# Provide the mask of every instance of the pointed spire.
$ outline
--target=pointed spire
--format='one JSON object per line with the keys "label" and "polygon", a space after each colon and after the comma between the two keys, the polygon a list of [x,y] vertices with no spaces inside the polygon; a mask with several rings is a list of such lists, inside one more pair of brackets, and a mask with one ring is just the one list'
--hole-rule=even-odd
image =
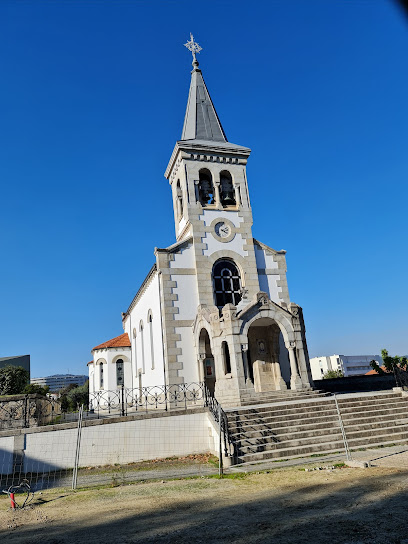
{"label": "pointed spire", "polygon": [[196,56],[202,49],[194,40],[193,35],[190,34],[191,39],[184,45],[192,52],[193,58],[193,67],[189,94],[182,135],[181,140],[201,140],[208,141],[227,142],[227,139],[204,81]]}

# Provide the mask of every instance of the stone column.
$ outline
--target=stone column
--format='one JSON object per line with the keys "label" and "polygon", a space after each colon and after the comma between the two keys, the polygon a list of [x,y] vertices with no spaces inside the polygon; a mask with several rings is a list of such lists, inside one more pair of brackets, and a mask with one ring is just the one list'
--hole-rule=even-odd
{"label": "stone column", "polygon": [[239,185],[237,184],[235,184],[234,187],[235,192],[235,196],[236,204],[239,206],[241,206],[240,195],[239,189]]}
{"label": "stone column", "polygon": [[199,193],[199,180],[194,180],[194,184],[195,194],[196,203],[199,202],[200,202]]}
{"label": "stone column", "polygon": [[204,368],[203,361],[205,360],[206,356],[205,352],[203,353],[199,353],[198,364],[198,371],[199,381],[201,382],[205,382]]}
{"label": "stone column", "polygon": [[248,345],[247,343],[245,344],[241,344],[243,362],[244,370],[245,381],[247,386],[253,386],[253,384],[250,378],[248,364],[248,359],[247,355],[248,349]]}
{"label": "stone column", "polygon": [[309,380],[309,377],[307,369],[307,365],[303,347],[303,345],[300,345],[297,349],[300,371],[302,382],[305,387],[311,387],[311,384]]}
{"label": "stone column", "polygon": [[290,342],[286,347],[287,347],[289,354],[290,365],[291,371],[291,377],[290,384],[292,390],[298,390],[302,388],[302,381],[298,373],[295,352],[295,346],[294,342]]}
{"label": "stone column", "polygon": [[217,207],[221,207],[220,190],[220,182],[216,182],[214,183],[215,197],[215,203]]}

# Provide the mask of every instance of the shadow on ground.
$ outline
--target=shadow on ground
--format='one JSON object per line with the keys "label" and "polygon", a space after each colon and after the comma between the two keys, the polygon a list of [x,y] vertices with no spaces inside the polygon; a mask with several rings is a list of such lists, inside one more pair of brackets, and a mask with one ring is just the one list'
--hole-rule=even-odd
{"label": "shadow on ground", "polygon": [[44,544],[109,543],[225,543],[248,544],[270,542],[281,544],[309,543],[314,544],[408,544],[406,525],[408,506],[408,472],[389,472],[381,476],[370,470],[347,469],[351,478],[325,481],[321,475],[319,483],[312,483],[318,477],[301,475],[302,483],[296,486],[296,477],[281,489],[276,475],[253,475],[241,480],[203,480],[147,484],[100,490],[100,496],[92,500],[84,494],[71,497],[65,506],[68,510],[77,502],[77,514],[35,525],[17,526],[15,530],[0,530],[0,538],[9,544],[40,543]]}

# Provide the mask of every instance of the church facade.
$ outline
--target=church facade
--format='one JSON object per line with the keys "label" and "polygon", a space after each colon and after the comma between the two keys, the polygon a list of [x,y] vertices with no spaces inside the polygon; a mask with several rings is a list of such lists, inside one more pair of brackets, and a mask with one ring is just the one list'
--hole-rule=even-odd
{"label": "church facade", "polygon": [[251,149],[228,142],[205,83],[197,60],[193,52],[193,68],[182,136],[176,143],[165,173],[170,184],[174,211],[176,242],[168,248],[155,248],[156,261],[122,318],[124,334],[92,349],[93,359],[89,365],[90,392],[116,389],[122,385],[131,388],[199,382],[205,382],[210,392],[224,405],[239,405],[243,397],[254,397],[266,391],[301,390],[311,389],[313,385],[308,355],[302,309],[290,300],[287,282],[285,251],[277,251],[252,237],[252,217],[246,168]]}

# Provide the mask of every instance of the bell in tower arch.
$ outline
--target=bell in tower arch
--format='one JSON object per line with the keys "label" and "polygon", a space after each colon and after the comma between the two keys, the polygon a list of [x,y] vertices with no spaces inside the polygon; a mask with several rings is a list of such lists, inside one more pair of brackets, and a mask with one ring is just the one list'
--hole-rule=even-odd
{"label": "bell in tower arch", "polygon": [[235,194],[234,187],[233,186],[231,174],[227,171],[223,171],[220,175],[221,195],[221,202],[223,206],[231,206],[236,205]]}
{"label": "bell in tower arch", "polygon": [[215,203],[214,190],[211,173],[206,169],[200,171],[199,176],[199,197],[200,203],[204,206],[210,205]]}

